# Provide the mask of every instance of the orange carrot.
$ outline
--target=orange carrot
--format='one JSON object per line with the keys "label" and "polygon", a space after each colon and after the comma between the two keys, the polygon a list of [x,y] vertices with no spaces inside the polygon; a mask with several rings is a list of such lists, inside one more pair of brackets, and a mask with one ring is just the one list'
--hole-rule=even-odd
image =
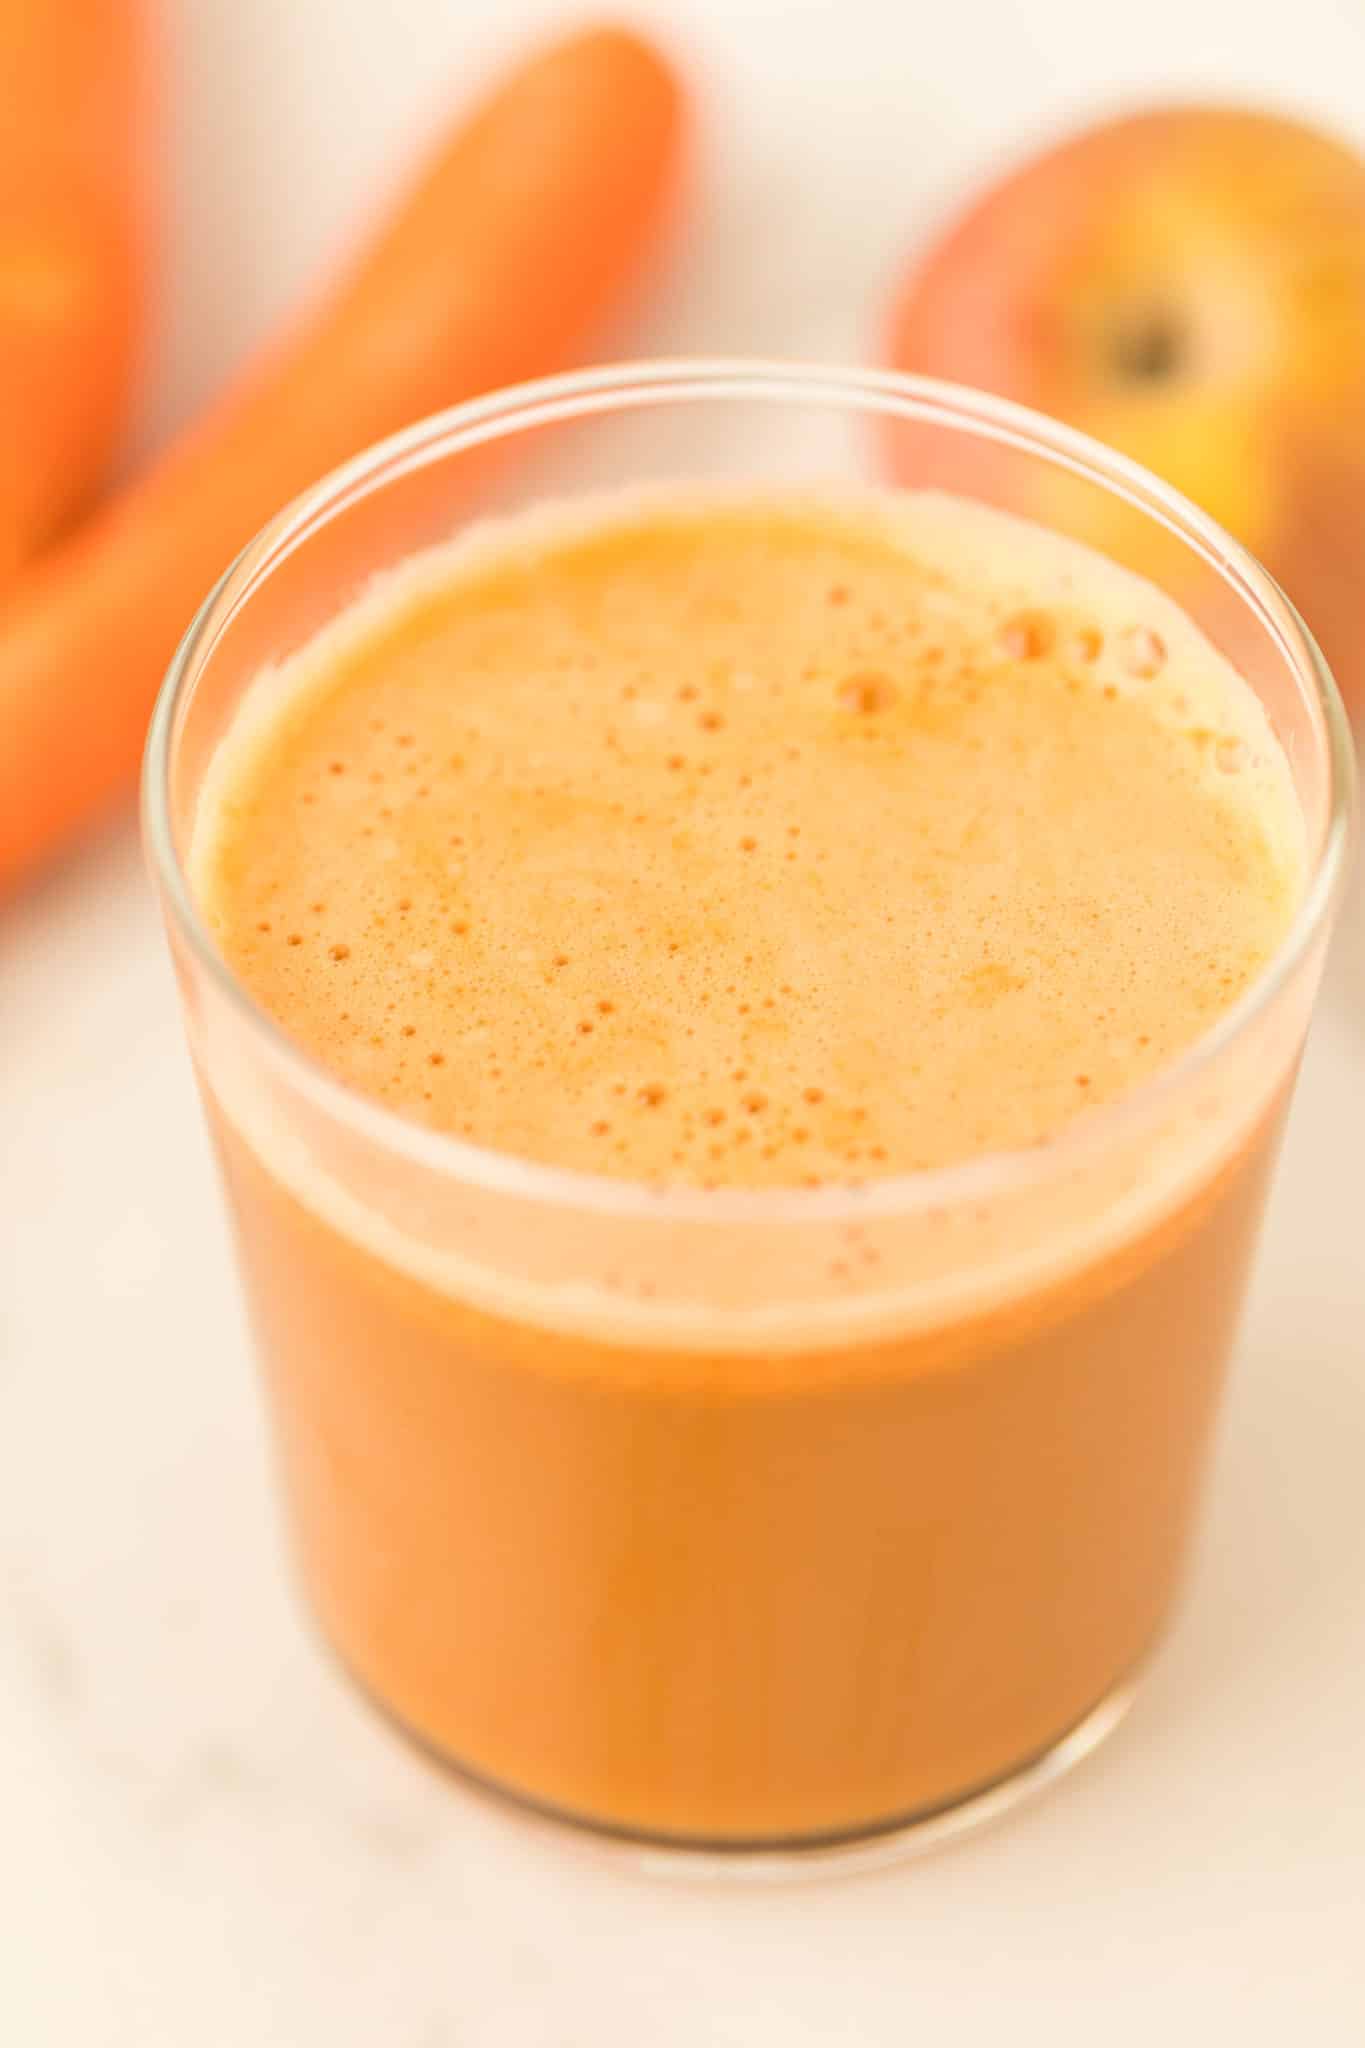
{"label": "orange carrot", "polygon": [[149,245],[147,147],[151,63],[148,0],[0,0],[0,585],[86,504],[102,480],[126,421],[144,330]]}
{"label": "orange carrot", "polygon": [[133,781],[151,702],[181,630],[216,576],[265,518],[331,466],[413,419],[485,389],[565,365],[641,264],[665,213],[679,159],[683,112],[680,85],[659,55],[630,32],[603,26],[560,41],[517,71],[460,125],[345,281],[302,326],[276,346],[141,478],[38,564],[0,602],[0,889],[65,844]]}

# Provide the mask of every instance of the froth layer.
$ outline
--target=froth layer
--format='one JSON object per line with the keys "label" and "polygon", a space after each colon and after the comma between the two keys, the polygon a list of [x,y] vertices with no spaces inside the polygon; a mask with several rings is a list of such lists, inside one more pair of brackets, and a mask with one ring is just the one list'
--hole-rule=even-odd
{"label": "froth layer", "polygon": [[1241,994],[1283,937],[1303,883],[1302,826],[1285,762],[1250,691],[1169,600],[1097,556],[1002,514],[934,495],[743,496],[632,496],[490,524],[388,579],[310,648],[257,683],[219,754],[199,808],[191,879],[228,960],[263,1006],[336,1072],[406,1116],[508,1153],[617,1177],[739,1187],[867,1180],[1038,1143],[1171,1060]]}

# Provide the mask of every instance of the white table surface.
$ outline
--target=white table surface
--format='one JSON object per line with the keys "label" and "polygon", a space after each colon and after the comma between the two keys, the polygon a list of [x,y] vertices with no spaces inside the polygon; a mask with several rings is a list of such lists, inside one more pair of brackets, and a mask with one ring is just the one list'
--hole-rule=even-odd
{"label": "white table surface", "polygon": [[[1126,1728],[1048,1800],[964,1846],[889,1873],[775,1889],[664,1881],[463,1794],[399,1744],[333,1676],[301,1623],[283,1565],[259,1406],[154,915],[130,831],[53,877],[0,919],[0,2041],[8,2048],[770,2048],[819,2044],[1359,2043],[1365,2036],[1365,1195],[1365,897],[1354,894],[1311,1048],[1231,1399],[1197,1571],[1180,1625]],[[663,0],[637,12],[678,32],[704,77],[709,118],[695,231],[670,284],[628,346],[861,355],[901,247],[987,162],[1067,115],[1164,92],[1250,94],[1317,111],[1365,141],[1365,3],[1145,0],[1139,5],[886,0]],[[175,137],[165,351],[143,438],[178,419],[338,244],[392,159],[513,30],[561,11],[507,0],[168,0]]]}

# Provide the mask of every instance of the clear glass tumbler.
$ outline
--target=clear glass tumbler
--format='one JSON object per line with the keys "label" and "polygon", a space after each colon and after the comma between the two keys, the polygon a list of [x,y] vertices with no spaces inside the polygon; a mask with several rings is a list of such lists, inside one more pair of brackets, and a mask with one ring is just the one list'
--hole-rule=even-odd
{"label": "clear glass tumbler", "polygon": [[[534,1807],[627,1837],[737,1856],[884,1849],[959,1828],[1054,1775],[1112,1727],[1169,1612],[1191,1531],[1212,1422],[1269,1174],[1341,881],[1350,820],[1351,750],[1336,693],[1306,630],[1268,575],[1196,510],[1126,461],[1045,420],[974,393],[888,375],[774,365],[684,363],[602,369],[492,396],[417,427],[356,460],[280,514],[231,568],[188,631],[155,716],[145,782],[146,829],[184,999],[187,1030],[232,1207],[303,1581],[325,1634],[362,1687],[441,1759]],[[1095,544],[1167,588],[1259,692],[1293,769],[1311,850],[1311,880],[1290,934],[1256,985],[1191,1051],[1135,1093],[1032,1150],[846,1190],[666,1193],[534,1164],[417,1127],[339,1084],[256,1008],[213,947],[183,866],[206,769],[239,699],[262,665],[295,650],[379,573],[481,511],[612,484],[717,476],[807,484],[877,475],[889,449],[914,483],[977,496]]]}

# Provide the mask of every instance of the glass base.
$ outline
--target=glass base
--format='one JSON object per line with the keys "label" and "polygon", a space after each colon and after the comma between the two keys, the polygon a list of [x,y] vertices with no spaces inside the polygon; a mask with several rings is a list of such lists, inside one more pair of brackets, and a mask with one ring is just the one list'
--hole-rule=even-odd
{"label": "glass base", "polygon": [[851,1833],[768,1844],[727,1845],[658,1843],[618,1836],[610,1844],[617,1856],[628,1850],[637,1869],[674,1880],[786,1881],[832,1877],[891,1866],[924,1855],[996,1821],[1055,1783],[1096,1750],[1126,1716],[1138,1689],[1137,1673],[1118,1684],[1058,1741],[998,1779],[947,1802]]}
{"label": "glass base", "polygon": [[1128,1674],[1057,1740],[1000,1777],[945,1802],[852,1831],[774,1839],[732,1841],[653,1834],[557,1806],[479,1772],[434,1745],[390,1709],[346,1662],[339,1659],[349,1680],[384,1721],[463,1788],[503,1810],[561,1837],[571,1836],[611,1860],[649,1876],[672,1880],[765,1882],[828,1877],[875,1869],[909,1860],[992,1823],[1055,1783],[1099,1747],[1126,1716],[1138,1689],[1142,1667]]}

